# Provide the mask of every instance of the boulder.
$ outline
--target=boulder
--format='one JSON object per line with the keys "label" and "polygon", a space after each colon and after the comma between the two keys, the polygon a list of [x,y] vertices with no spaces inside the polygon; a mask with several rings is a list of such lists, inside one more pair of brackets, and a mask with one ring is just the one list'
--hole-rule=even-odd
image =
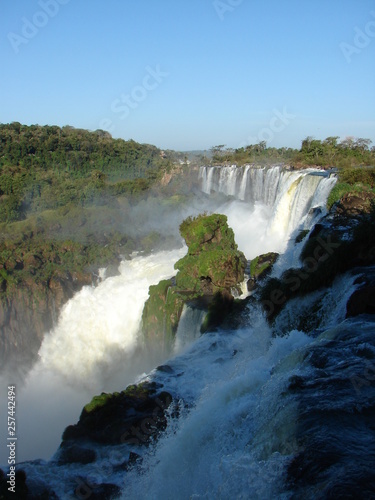
{"label": "boulder", "polygon": [[118,486],[110,483],[94,484],[93,483],[91,478],[77,478],[77,486],[74,490],[73,494],[71,498],[78,498],[94,500],[113,500],[119,498],[122,489]]}
{"label": "boulder", "polygon": [[[144,445],[149,443],[151,439],[157,436],[167,426],[166,411],[173,399],[169,393],[161,390],[161,385],[154,382],[144,382],[137,385],[132,385],[120,393],[103,393],[95,397],[84,408],[77,424],[69,426],[64,430],[60,452],[60,456],[64,457],[72,455],[74,461],[91,459],[90,449],[85,449],[84,454],[80,443],[85,443],[84,448],[87,448],[87,442],[99,443],[109,445],[127,443],[131,445]],[[74,454],[70,453],[73,446]]]}
{"label": "boulder", "polygon": [[279,255],[278,253],[270,252],[261,255],[252,260],[250,264],[250,278],[247,283],[247,288],[249,292],[255,290],[257,286],[257,283],[265,278],[270,274],[271,270]]}
{"label": "boulder", "polygon": [[9,478],[0,468],[0,500],[12,499],[16,498],[19,500],[30,498],[29,495],[29,490],[26,484],[26,473],[22,470],[17,470],[15,473],[15,494],[13,491],[9,491],[9,484],[8,482]]}

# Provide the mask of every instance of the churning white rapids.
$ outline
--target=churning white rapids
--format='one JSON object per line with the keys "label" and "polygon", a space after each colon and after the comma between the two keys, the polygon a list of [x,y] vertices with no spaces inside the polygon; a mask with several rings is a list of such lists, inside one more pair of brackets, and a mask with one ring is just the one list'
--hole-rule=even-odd
{"label": "churning white rapids", "polygon": [[[47,334],[40,350],[40,360],[29,375],[26,385],[19,392],[19,425],[18,460],[49,458],[57,448],[64,427],[77,421],[82,406],[101,391],[121,390],[135,380],[145,379],[159,381],[178,403],[178,419],[172,409],[167,430],[157,442],[145,450],[136,447],[133,451],[143,456],[142,464],[125,473],[119,466],[129,456],[129,446],[125,444],[97,450],[98,461],[88,465],[59,466],[54,462],[32,462],[21,465],[28,477],[36,480],[41,479],[53,489],[59,498],[84,498],[73,495],[82,485],[82,478],[91,477],[91,493],[96,491],[92,484],[111,483],[121,487],[123,498],[178,499],[201,498],[296,498],[281,489],[281,478],[291,457],[299,452],[297,421],[298,400],[285,390],[291,377],[311,374],[313,369],[303,362],[308,352],[341,335],[340,325],[345,316],[345,304],[354,288],[354,276],[346,276],[336,281],[332,290],[320,291],[321,296],[291,301],[272,331],[259,307],[248,304],[247,324],[239,329],[220,331],[199,336],[200,312],[185,309],[178,330],[174,352],[156,353],[152,359],[145,359],[139,328],[142,311],[150,285],[175,274],[174,264],[187,250],[183,248],[134,258],[121,264],[119,276],[105,279],[96,288],[86,287],[63,308],[56,328]],[[290,241],[299,229],[309,229],[325,211],[325,201],[336,179],[318,171],[286,172],[279,166],[271,168],[203,167],[199,173],[203,192],[209,197],[216,192],[229,197],[215,209],[228,215],[229,225],[234,229],[237,243],[248,259],[269,251],[285,252],[274,272],[295,263],[302,246]],[[308,310],[312,304],[320,317],[319,330],[311,335],[298,330],[291,319],[296,311]],[[169,369],[165,372],[152,368],[161,362],[168,363]]]}
{"label": "churning white rapids", "polygon": [[[161,354],[146,358],[138,337],[139,325],[144,303],[147,299],[149,286],[175,274],[174,263],[186,253],[186,247],[145,257],[136,256],[131,260],[124,260],[119,267],[120,275],[106,279],[96,287],[86,286],[69,301],[62,310],[56,327],[46,335],[39,352],[39,361],[29,374],[25,385],[20,387],[17,395],[18,459],[49,458],[59,445],[62,431],[68,423],[77,420],[83,407],[92,397],[93,393],[118,390],[131,383],[162,360]],[[0,464],[5,461],[5,451],[3,446]]]}

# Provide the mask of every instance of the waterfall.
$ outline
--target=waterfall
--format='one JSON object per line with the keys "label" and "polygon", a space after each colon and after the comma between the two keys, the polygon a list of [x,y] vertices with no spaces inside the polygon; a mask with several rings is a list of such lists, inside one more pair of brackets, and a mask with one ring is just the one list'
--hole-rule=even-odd
{"label": "waterfall", "polygon": [[262,253],[273,251],[284,252],[291,234],[299,227],[310,228],[314,218],[309,215],[313,208],[319,208],[321,214],[325,213],[325,203],[330,191],[336,182],[336,177],[315,169],[309,169],[297,171],[288,171],[279,166],[267,167],[256,167],[248,165],[244,167],[232,166],[228,167],[201,167],[199,173],[202,191],[207,194],[215,192],[224,194],[233,198],[226,204],[220,207],[221,211],[227,215],[229,224],[234,230],[239,247],[245,254],[247,258],[251,259]]}
{"label": "waterfall", "polygon": [[[259,202],[271,207],[276,208],[278,203],[284,194],[306,176],[305,181],[299,189],[298,195],[309,201],[317,202],[319,200],[313,198],[318,186],[322,184],[318,191],[324,191],[323,186],[326,185],[328,192],[332,188],[335,181],[335,177],[330,177],[326,172],[313,169],[308,169],[297,171],[289,171],[284,169],[280,166],[264,167],[258,167],[247,165],[243,167],[238,167],[234,165],[228,167],[222,167],[216,166],[212,167],[204,166],[200,168],[199,175],[202,191],[207,194],[214,192],[221,193],[252,204]],[[307,201],[305,209],[309,206]]]}
{"label": "waterfall", "polygon": [[174,262],[186,254],[186,246],[181,249],[157,253],[146,257],[138,256],[130,260],[123,260],[119,268],[119,275],[105,280],[96,287],[85,287],[68,302],[61,312],[57,326],[45,337],[39,352],[40,362],[43,367],[61,375],[69,382],[83,381],[92,388],[105,379],[107,372],[111,373],[111,364],[116,360],[131,358],[138,344],[138,332],[144,303],[147,299],[149,286],[157,283],[161,280],[175,275]]}
{"label": "waterfall", "polygon": [[[61,421],[58,436],[47,436],[56,450],[62,428],[77,421],[81,407],[102,390],[121,390],[136,380],[153,381],[173,396],[174,403],[169,412],[167,429],[147,447],[119,443],[112,446],[84,442],[96,452],[94,463],[61,465],[53,460],[47,463],[31,462],[21,465],[31,482],[45,481],[60,498],[73,498],[76,485],[90,485],[86,493],[100,495],[94,490],[104,484],[116,485],[122,490],[121,499],[253,498],[340,498],[334,488],[340,481],[352,494],[355,481],[370,482],[374,464],[372,420],[373,416],[375,343],[373,339],[374,323],[371,318],[345,319],[347,300],[357,286],[355,273],[337,278],[333,286],[290,301],[272,326],[268,324],[259,305],[249,301],[241,312],[241,328],[221,330],[200,335],[199,330],[203,315],[200,310],[184,307],[170,359],[145,360],[138,329],[149,285],[175,274],[174,263],[186,252],[185,248],[138,257],[121,264],[119,276],[105,279],[96,287],[83,289],[64,308],[55,329],[47,335],[40,351],[40,362],[31,374],[19,402],[21,443],[29,433],[34,456],[42,450],[43,432],[74,400],[74,413],[67,413]],[[231,167],[202,167],[199,173],[203,192],[208,195],[216,191],[228,196],[227,202],[207,196],[214,205],[209,208],[227,214],[237,242],[248,258],[270,251],[283,251],[293,232],[300,227],[310,229],[317,212],[323,213],[327,197],[336,179],[316,170],[286,171],[279,167]],[[327,449],[323,473],[309,482],[309,478],[319,466],[321,449]],[[130,452],[143,457],[133,466],[125,466]],[[27,419],[40,422],[40,428],[26,427]],[[360,476],[360,465],[368,462],[368,472]],[[165,363],[164,369],[152,369],[160,362]],[[50,457],[50,446],[43,457]],[[293,261],[288,256],[283,265]],[[361,419],[357,429],[355,418]],[[352,497],[361,498],[357,491]]]}
{"label": "waterfall", "polygon": [[[149,286],[175,274],[174,263],[186,253],[186,246],[179,249],[143,256],[139,255],[130,260],[123,260],[119,269],[119,275],[105,279],[96,287],[86,286],[72,298],[61,310],[57,326],[46,335],[39,351],[39,361],[29,374],[23,388],[19,383],[17,395],[17,423],[21,438],[18,444],[18,461],[34,458],[49,458],[58,446],[63,428],[78,418],[83,406],[98,392],[120,390],[164,360],[157,352],[152,357],[142,349],[142,340],[138,335],[143,306],[148,296]],[[6,461],[6,446],[0,448],[0,464]],[[6,385],[5,381],[0,380],[1,396]]]}
{"label": "waterfall", "polygon": [[200,168],[199,177],[201,179],[202,191],[209,195],[213,191],[222,193],[228,196],[232,196],[240,200],[253,203],[260,201],[270,206],[273,205],[276,195],[279,182],[283,175],[282,167],[276,166],[270,168],[264,167],[255,167],[248,165],[244,167],[238,167],[233,165],[229,167],[209,167],[205,166]]}
{"label": "waterfall", "polygon": [[180,320],[178,326],[175,339],[174,350],[174,355],[179,354],[196,340],[200,335],[200,327],[202,323],[205,316],[206,312],[202,310],[184,305]]}
{"label": "waterfall", "polygon": [[[173,395],[177,406],[171,408],[168,426],[157,442],[144,449],[119,444],[109,447],[97,447],[98,459],[92,464],[60,467],[53,462],[43,468],[40,463],[22,465],[29,478],[43,478],[61,498],[69,498],[78,484],[90,485],[87,491],[94,491],[102,483],[115,484],[122,489],[121,499],[128,499],[251,498],[258,500],[273,498],[340,498],[335,489],[344,483],[348,498],[361,498],[361,488],[370,488],[366,498],[372,498],[371,482],[373,462],[372,424],[374,387],[373,381],[375,349],[373,336],[374,322],[372,318],[344,320],[345,312],[342,306],[355,288],[355,274],[338,278],[331,288],[319,291],[319,296],[295,299],[288,312],[280,317],[274,330],[267,324],[258,306],[248,305],[249,319],[247,326],[239,330],[210,332],[200,337],[182,352],[168,361],[168,370],[155,370],[147,376]],[[321,318],[320,329],[306,332],[296,329],[292,324],[298,315],[301,319],[317,299],[328,304],[316,315]],[[142,461],[128,470],[121,467],[130,450],[142,455]],[[293,482],[293,463],[297,460],[306,468],[304,475],[298,470]],[[324,474],[319,473],[324,450]],[[275,337],[275,331],[283,334]]]}

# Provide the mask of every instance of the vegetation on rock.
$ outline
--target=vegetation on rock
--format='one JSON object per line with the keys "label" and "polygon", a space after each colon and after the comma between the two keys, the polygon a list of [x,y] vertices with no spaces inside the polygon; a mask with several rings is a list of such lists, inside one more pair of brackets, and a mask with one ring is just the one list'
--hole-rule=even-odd
{"label": "vegetation on rock", "polygon": [[273,264],[275,263],[279,255],[278,253],[273,252],[269,252],[269,253],[258,256],[251,261],[250,266],[250,276],[256,280],[260,280],[267,276],[271,272]]}
{"label": "vegetation on rock", "polygon": [[147,339],[157,339],[165,345],[170,346],[176,333],[183,306],[191,301],[204,298],[206,304],[210,303],[209,314],[203,326],[204,330],[216,326],[218,320],[222,315],[223,310],[229,310],[233,300],[231,289],[236,288],[243,279],[246,260],[242,252],[238,251],[233,232],[227,225],[227,216],[216,214],[209,215],[203,214],[195,218],[189,217],[180,225],[180,232],[189,248],[187,254],[174,265],[178,272],[174,280],[163,280],[158,285],[150,287],[149,298],[145,304],[142,319],[142,325],[144,334]]}
{"label": "vegetation on rock", "polygon": [[202,215],[195,218],[188,217],[180,226],[180,231],[188,246],[187,255],[178,261],[175,266],[178,271],[176,278],[176,285],[179,291],[187,293],[193,298],[205,295],[212,295],[217,292],[230,291],[231,287],[236,287],[243,279],[246,260],[242,252],[238,251],[233,231],[227,224],[227,216],[218,214]]}
{"label": "vegetation on rock", "polygon": [[127,443],[133,445],[140,445],[147,444],[166,427],[166,417],[165,412],[172,402],[172,396],[168,393],[161,390],[161,386],[153,382],[143,382],[137,385],[132,385],[120,393],[104,393],[94,397],[90,403],[85,406],[77,424],[67,427],[63,434],[61,448],[70,447],[71,442],[85,442],[90,441],[95,443],[112,444],[120,444]]}
{"label": "vegetation on rock", "polygon": [[0,125],[0,362],[0,367],[4,369],[5,360],[20,359],[21,352],[36,353],[45,332],[51,328],[60,307],[84,285],[92,283],[99,268],[108,267],[108,275],[118,268],[119,258],[127,257],[135,250],[146,251],[175,244],[174,236],[161,235],[153,229],[138,230],[129,219],[134,207],[151,200],[161,213],[186,202],[185,190],[176,196],[181,182],[179,177],[163,186],[162,181],[173,167],[171,153],[163,154],[154,146],[138,144],[134,141],[115,140],[104,131],[89,132],[71,127],[42,126],[36,125],[29,126],[13,123]]}
{"label": "vegetation on rock", "polygon": [[[370,200],[375,198],[375,168],[351,168],[347,169],[340,169],[338,176],[338,181],[330,193],[327,200],[327,206],[329,209],[336,203],[346,197],[356,196],[368,200],[367,204],[367,208],[370,209]],[[366,208],[365,206],[361,207],[356,208]]]}
{"label": "vegetation on rock", "polygon": [[366,266],[375,264],[375,203],[372,203],[369,212],[363,212],[350,217],[341,214],[329,215],[327,220],[315,226],[304,246],[300,258],[303,266],[286,270],[280,278],[271,278],[261,288],[259,297],[270,321],[274,319],[288,301],[292,298],[309,293],[330,285],[336,276],[358,266]]}

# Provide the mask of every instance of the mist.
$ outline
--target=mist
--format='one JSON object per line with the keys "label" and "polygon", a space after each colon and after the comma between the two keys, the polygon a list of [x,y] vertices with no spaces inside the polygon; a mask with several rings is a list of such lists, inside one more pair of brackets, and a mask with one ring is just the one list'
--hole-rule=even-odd
{"label": "mist", "polygon": [[[180,249],[152,254],[146,257],[139,256],[122,262],[119,268],[119,275],[104,280],[96,287],[86,286],[79,292],[62,308],[56,327],[45,335],[36,363],[25,379],[16,383],[17,405],[17,435],[18,439],[17,458],[19,462],[36,458],[49,459],[58,448],[64,428],[76,422],[84,405],[91,401],[93,396],[102,392],[122,391],[163,361],[169,353],[156,350],[152,352],[144,346],[140,330],[140,322],[144,303],[147,299],[149,286],[175,274],[174,263],[186,253],[186,246]],[[7,386],[15,383],[9,371],[0,378],[1,398],[5,406]],[[7,464],[5,437],[1,445],[0,465]],[[2,427],[7,428],[5,418]]]}
{"label": "mist", "polygon": [[[237,246],[249,260],[265,252],[282,252],[286,247],[289,237],[308,212],[310,205],[316,205],[310,194],[315,190],[323,200],[325,193],[315,187],[324,178],[293,181],[289,176],[273,207],[260,202],[250,203],[217,193],[208,194],[195,190],[180,195],[155,193],[133,205],[125,204],[123,211],[117,210],[116,221],[111,220],[111,229],[121,230],[137,240],[158,233],[159,238],[151,237],[151,253],[139,254],[122,260],[116,276],[106,278],[95,287],[87,285],[62,307],[56,326],[45,335],[35,365],[23,379],[15,380],[12,373],[6,373],[0,379],[1,400],[5,406],[7,385],[17,383],[17,434],[19,438],[17,461],[23,461],[38,458],[49,459],[57,449],[64,428],[77,422],[82,409],[96,394],[123,390],[170,357],[174,352],[151,352],[144,344],[140,328],[142,310],[148,295],[149,286],[176,274],[174,265],[187,251],[179,232],[179,226],[186,217],[206,213],[218,212],[227,215],[229,226],[234,230]],[[5,436],[0,451],[0,465],[6,464]],[[330,180],[325,179],[321,184],[326,190],[330,188]],[[106,229],[102,222],[98,221],[97,228]],[[5,412],[1,412],[5,420],[1,423],[6,429]]]}

